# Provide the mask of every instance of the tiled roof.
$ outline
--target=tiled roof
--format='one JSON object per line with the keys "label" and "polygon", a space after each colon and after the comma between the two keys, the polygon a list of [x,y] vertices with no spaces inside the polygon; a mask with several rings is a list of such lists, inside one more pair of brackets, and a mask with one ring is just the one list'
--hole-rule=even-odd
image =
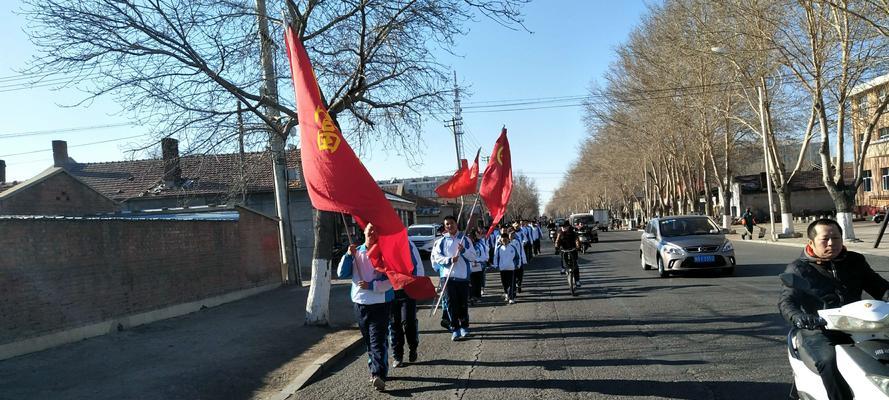
{"label": "tiled roof", "polygon": [[423,197],[408,193],[405,193],[400,196],[406,199],[415,203],[419,207],[440,207],[441,204],[429,198]]}
{"label": "tiled roof", "polygon": [[[807,170],[805,171],[799,171],[795,174],[790,182],[790,188],[792,191],[825,189],[823,182],[821,170]],[[742,191],[749,193],[759,191],[766,191],[760,184],[760,174],[737,176],[734,179],[735,182],[740,184]],[[847,165],[844,169],[844,178],[848,181],[852,180],[853,173],[851,166]]]}
{"label": "tiled roof", "polygon": [[[180,164],[182,181],[180,185],[172,188],[165,187],[163,179],[163,160],[157,159],[94,163],[71,163],[65,166],[66,170],[96,190],[117,201],[125,201],[132,198],[151,197],[175,197],[199,195],[221,195],[239,193],[240,182],[244,182],[248,193],[269,192],[274,190],[271,154],[266,152],[244,153],[244,178],[241,180],[241,168],[240,157],[238,153],[226,154],[196,155],[180,157]],[[287,170],[299,170],[299,150],[290,150],[287,155]],[[287,186],[292,189],[301,188],[301,183],[292,175]]]}

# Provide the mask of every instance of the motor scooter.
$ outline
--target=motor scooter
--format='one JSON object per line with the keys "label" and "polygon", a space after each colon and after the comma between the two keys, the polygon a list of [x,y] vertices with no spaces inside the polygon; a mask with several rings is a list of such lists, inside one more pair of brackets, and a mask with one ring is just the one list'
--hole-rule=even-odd
{"label": "motor scooter", "polygon": [[584,229],[580,229],[577,233],[577,237],[580,244],[581,250],[583,254],[586,254],[591,242],[588,232]]}
{"label": "motor scooter", "polygon": [[[838,369],[854,394],[855,399],[889,399],[889,303],[877,300],[862,300],[837,308],[819,310],[818,314],[826,323],[823,329],[839,331],[849,334],[855,344],[843,344],[835,346]],[[808,400],[828,400],[827,394],[812,358],[801,345],[800,329],[792,328],[787,337],[787,349],[789,362],[793,372],[794,382],[789,398]],[[786,285],[808,292],[812,291],[807,282],[792,274],[784,274],[780,276]]]}

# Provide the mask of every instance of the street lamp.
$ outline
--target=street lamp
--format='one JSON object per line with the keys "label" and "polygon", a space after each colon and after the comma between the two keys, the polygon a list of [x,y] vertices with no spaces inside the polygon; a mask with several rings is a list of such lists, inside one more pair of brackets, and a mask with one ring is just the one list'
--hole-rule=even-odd
{"label": "street lamp", "polygon": [[[765,118],[763,93],[765,80],[760,76],[760,83],[756,86],[758,97],[758,102],[764,158],[768,199],[770,223],[770,235],[773,242],[777,240],[775,232],[774,212],[772,191],[771,166],[771,161],[768,155],[768,150],[766,136],[766,122]],[[722,55],[728,54],[727,50],[721,47],[713,46],[710,50],[714,53]],[[732,63],[742,76],[743,72],[737,64]]]}

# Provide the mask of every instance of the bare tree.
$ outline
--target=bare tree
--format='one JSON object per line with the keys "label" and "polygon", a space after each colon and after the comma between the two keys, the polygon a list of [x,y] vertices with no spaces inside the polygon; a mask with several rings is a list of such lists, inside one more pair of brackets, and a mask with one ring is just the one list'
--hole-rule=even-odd
{"label": "bare tree", "polygon": [[539,192],[535,182],[531,179],[521,173],[514,175],[513,186],[507,210],[507,219],[514,220],[535,218],[540,215],[540,209]]}

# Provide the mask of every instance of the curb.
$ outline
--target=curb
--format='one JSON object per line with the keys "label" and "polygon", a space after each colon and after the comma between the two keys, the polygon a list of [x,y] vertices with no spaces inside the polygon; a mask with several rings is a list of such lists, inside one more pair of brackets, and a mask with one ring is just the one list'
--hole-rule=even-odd
{"label": "curb", "polygon": [[311,381],[358,346],[362,341],[361,333],[352,335],[352,336],[342,348],[334,350],[334,353],[326,353],[315,360],[307,366],[299,376],[290,381],[290,383],[278,393],[268,398],[267,400],[285,400],[307,385]]}
{"label": "curb", "polygon": [[[769,245],[775,245],[789,247],[793,247],[802,248],[806,243],[779,242],[772,242],[764,240],[758,240],[754,241],[744,240],[738,239],[737,241],[744,243],[753,243]],[[850,248],[849,250],[862,254],[885,257],[888,255],[879,253],[872,251],[876,249],[863,248],[865,249],[857,248]]]}

